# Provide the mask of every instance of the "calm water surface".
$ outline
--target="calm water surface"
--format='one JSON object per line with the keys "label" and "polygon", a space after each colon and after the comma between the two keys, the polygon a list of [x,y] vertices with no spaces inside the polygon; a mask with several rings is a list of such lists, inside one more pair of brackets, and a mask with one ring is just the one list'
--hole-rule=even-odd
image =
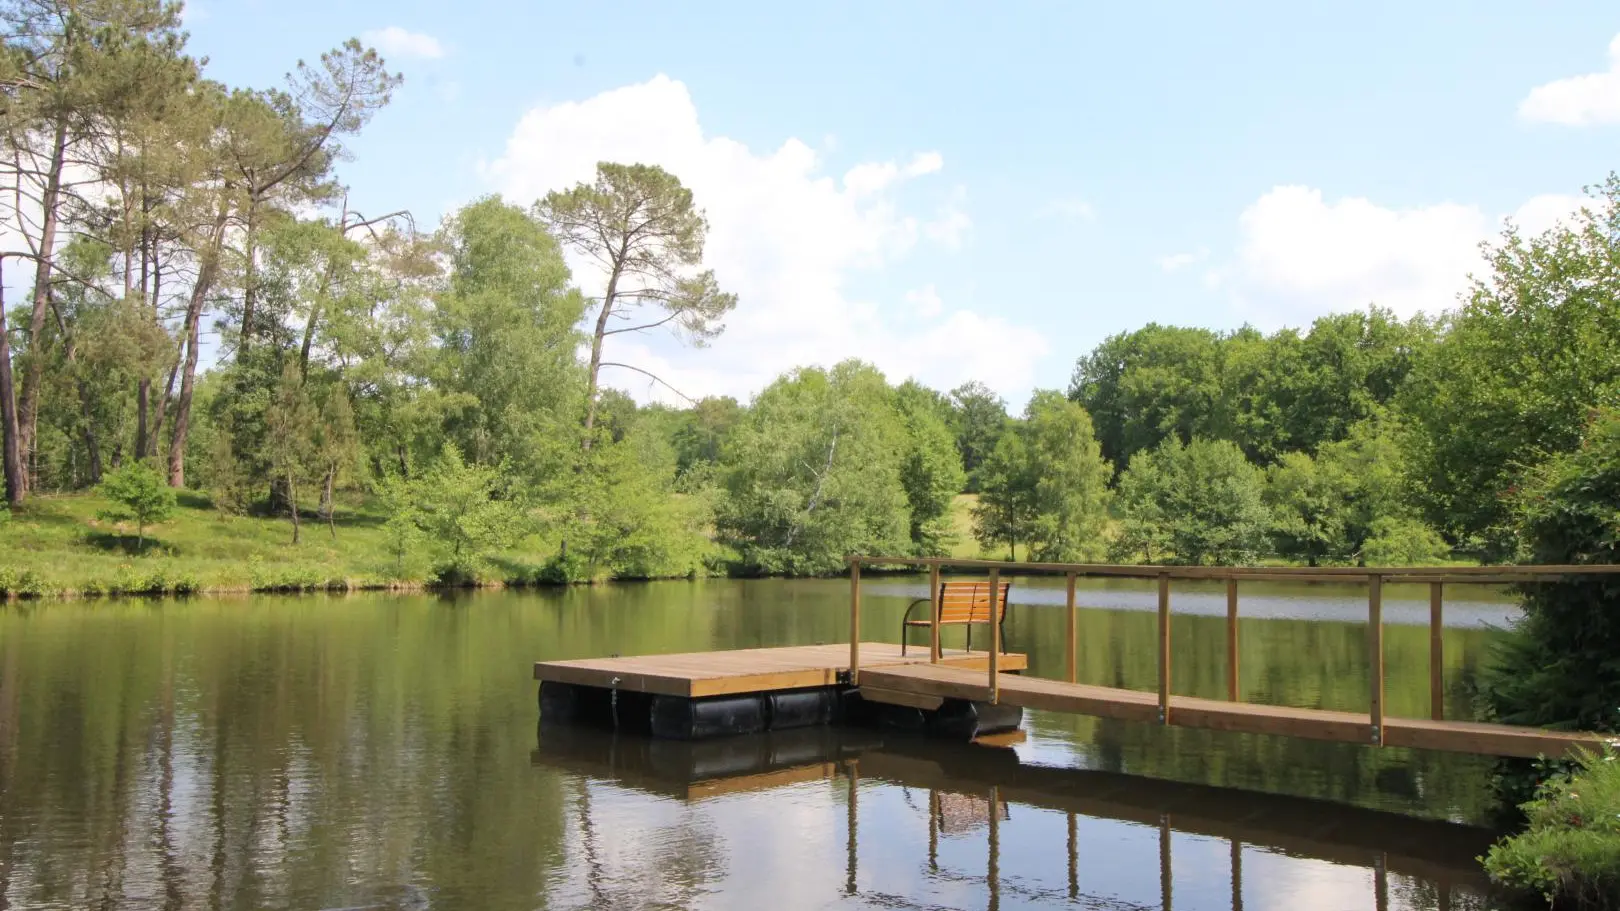
{"label": "calm water surface", "polygon": [[[563,592],[60,603],[0,606],[0,908],[386,909],[739,908],[1431,909],[1488,907],[1474,856],[1484,850],[1489,764],[1477,758],[1138,725],[1059,715],[1027,714],[1025,741],[1010,746],[948,745],[862,731],[817,730],[699,744],[662,743],[539,725],[529,665],[538,659],[847,641],[847,582],[764,580],[611,586]],[[1291,705],[1364,711],[1368,688],[1364,592],[1352,586],[1245,584],[1242,662],[1245,699]],[[1154,689],[1156,632],[1150,583],[1120,581],[1083,589],[1079,650],[1082,681]],[[1225,691],[1224,589],[1176,585],[1174,690],[1219,698]],[[1387,704],[1392,715],[1427,715],[1427,590],[1386,588]],[[1461,718],[1494,627],[1510,621],[1514,604],[1496,593],[1457,588],[1447,600],[1448,711]],[[1007,625],[1009,648],[1031,654],[1031,674],[1060,677],[1064,667],[1062,584],[1018,581]],[[868,580],[862,617],[865,638],[893,640],[917,580]]]}

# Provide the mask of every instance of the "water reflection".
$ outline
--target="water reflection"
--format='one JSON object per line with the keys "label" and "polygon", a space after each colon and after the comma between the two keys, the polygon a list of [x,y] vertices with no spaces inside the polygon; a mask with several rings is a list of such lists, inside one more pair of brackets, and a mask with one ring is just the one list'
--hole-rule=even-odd
{"label": "water reflection", "polygon": [[[674,788],[662,769],[694,763],[678,745],[611,743],[591,767],[536,763],[536,691],[528,671],[535,660],[847,641],[848,585],[837,580],[716,580],[457,596],[373,595],[0,605],[0,909],[516,909],[669,906],[777,909],[918,902],[945,907],[986,906],[989,818],[967,825],[997,787],[997,888],[1003,908],[1066,898],[1069,813],[1074,813],[1081,903],[1158,906],[1160,814],[1170,814],[1173,898],[1178,907],[1228,906],[1230,839],[1241,842],[1244,888],[1250,907],[1372,907],[1374,858],[1389,850],[1391,907],[1429,907],[1439,878],[1396,859],[1432,850],[1418,822],[1376,829],[1373,841],[1350,839],[1357,819],[1408,815],[1477,821],[1489,797],[1489,761],[1468,757],[1030,713],[1017,752],[931,770],[940,755],[841,740],[838,753],[813,740],[748,741],[701,747],[707,771]],[[1248,701],[1347,710],[1364,710],[1368,687],[1365,632],[1358,609],[1341,622],[1244,619],[1242,692]],[[1153,689],[1157,627],[1152,612],[1085,608],[1078,619],[1081,681]],[[1175,692],[1221,698],[1225,692],[1224,618],[1177,614]],[[1386,637],[1386,702],[1391,714],[1426,715],[1428,635],[1422,627],[1392,627]],[[1017,598],[1006,623],[1010,647],[1028,653],[1034,675],[1065,673],[1064,611]],[[1476,667],[1485,659],[1489,630],[1452,627],[1445,634],[1448,715],[1466,717]],[[893,639],[909,599],[872,592],[863,607],[873,637]],[[1220,785],[1335,802],[1217,801],[1192,785]],[[848,786],[857,782],[857,865],[848,865]],[[942,802],[936,852],[929,854],[930,792],[959,795]],[[1283,840],[1323,830],[1343,858]],[[754,791],[734,791],[737,768],[777,777]],[[1200,827],[1199,818],[1248,826],[1265,807],[1262,832]],[[1355,600],[1357,588],[1312,586],[1313,597]],[[1137,807],[1127,818],[1078,798]],[[1471,848],[1443,864],[1471,868]],[[842,891],[849,868],[857,872],[853,897]],[[1041,767],[1078,769],[1053,778]],[[1294,815],[1306,829],[1281,828]]]}
{"label": "water reflection", "polygon": [[[645,904],[728,907],[1010,908],[1064,905],[1088,908],[1305,908],[1440,909],[1484,907],[1486,883],[1475,858],[1490,844],[1490,833],[1477,828],[1309,800],[1032,763],[1008,746],[962,745],[869,732],[816,729],[698,743],[661,742],[588,729],[542,726],[531,760],[537,768],[565,771],[586,799],[576,803],[576,849],[586,856],[577,882],[564,876],[559,891],[589,896],[591,907],[615,906],[636,893]],[[619,841],[639,846],[605,862],[598,832],[611,829]],[[667,851],[671,845],[727,845],[696,863]]]}

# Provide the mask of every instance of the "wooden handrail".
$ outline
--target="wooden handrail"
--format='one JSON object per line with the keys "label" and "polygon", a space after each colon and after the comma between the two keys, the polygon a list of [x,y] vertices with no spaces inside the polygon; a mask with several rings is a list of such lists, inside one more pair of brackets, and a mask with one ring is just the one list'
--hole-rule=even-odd
{"label": "wooden handrail", "polygon": [[[1066,672],[1071,684],[1078,678],[1075,584],[1079,577],[1156,579],[1158,584],[1158,697],[1161,723],[1169,724],[1171,705],[1171,647],[1169,598],[1170,580],[1225,580],[1227,600],[1227,696],[1233,702],[1241,700],[1237,582],[1244,581],[1366,582],[1368,586],[1369,706],[1369,734],[1373,744],[1384,743],[1384,660],[1382,588],[1386,582],[1430,585],[1430,648],[1429,663],[1431,716],[1435,721],[1444,719],[1443,585],[1451,584],[1499,584],[1556,580],[1560,577],[1620,575],[1620,565],[1535,565],[1452,567],[1224,567],[1060,563],[1025,563],[992,560],[851,555],[845,559],[851,570],[851,615],[850,682],[857,683],[859,668],[859,635],[860,567],[880,565],[929,567],[930,599],[937,599],[941,570],[946,567],[989,570],[991,614],[995,618],[1000,573],[1064,574],[1066,581]],[[1002,647],[1000,623],[992,623],[992,643],[988,661],[987,699],[992,703],[999,701],[999,654]],[[939,661],[939,611],[936,604],[931,625],[931,661]]]}
{"label": "wooden handrail", "polygon": [[1067,574],[1152,579],[1166,573],[1173,579],[1206,579],[1210,580],[1291,578],[1297,581],[1361,581],[1374,572],[1385,579],[1416,583],[1461,582],[1488,584],[1537,580],[1541,578],[1574,575],[1620,575],[1620,565],[1543,565],[1375,567],[1249,567],[1059,563],[1001,561],[972,559],[851,555],[845,558],[848,565],[932,566],[985,570],[993,568],[1016,573]]}

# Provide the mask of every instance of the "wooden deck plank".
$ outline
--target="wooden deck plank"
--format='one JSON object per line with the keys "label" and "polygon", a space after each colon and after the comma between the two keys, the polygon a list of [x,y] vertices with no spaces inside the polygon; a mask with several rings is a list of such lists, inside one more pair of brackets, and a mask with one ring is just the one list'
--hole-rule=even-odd
{"label": "wooden deck plank", "polygon": [[[1368,714],[1241,703],[1174,695],[1171,699],[1171,724],[1176,726],[1367,744],[1374,743]],[[1601,742],[1602,736],[1490,724],[1385,717],[1384,745],[1488,755],[1562,757],[1581,747],[1593,748]],[[1027,708],[1136,721],[1157,722],[1157,694],[1026,677],[1007,676],[1000,683],[1000,702]],[[894,693],[914,693],[943,698],[985,700],[987,688],[980,674],[943,666],[910,665],[883,667],[863,674],[863,683]]]}
{"label": "wooden deck plank", "polygon": [[[697,697],[808,688],[835,685],[848,660],[847,645],[837,644],[538,662],[534,666],[534,679],[683,697]],[[896,643],[861,643],[862,669],[905,664],[928,664],[928,649],[911,649],[903,657]],[[987,669],[988,654],[981,651],[946,650],[940,659],[945,665],[978,671]],[[1027,657],[1021,654],[1001,655],[1001,666],[1008,671],[1027,668]]]}
{"label": "wooden deck plank", "polygon": [[1424,719],[1386,718],[1385,743],[1390,746],[1444,750],[1504,756],[1564,758],[1583,747],[1592,751],[1600,749],[1604,739],[1603,735],[1561,732],[1543,729],[1481,723]]}

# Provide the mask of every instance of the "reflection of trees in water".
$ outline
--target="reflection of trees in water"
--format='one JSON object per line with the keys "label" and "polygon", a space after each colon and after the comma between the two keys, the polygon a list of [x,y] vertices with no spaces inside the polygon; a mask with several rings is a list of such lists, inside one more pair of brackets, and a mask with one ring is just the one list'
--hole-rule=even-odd
{"label": "reflection of trees in water", "polygon": [[[1480,757],[1391,748],[1375,749],[1298,739],[1144,725],[1072,715],[1034,712],[1030,728],[1083,744],[1088,765],[1105,770],[1327,799],[1430,816],[1477,820],[1490,808],[1491,762]],[[1244,698],[1255,702],[1365,712],[1369,688],[1366,626],[1357,616],[1343,621],[1244,620],[1241,627]],[[1148,690],[1157,687],[1157,630],[1154,616],[1132,612],[1081,610],[1077,651],[1080,682]],[[1225,618],[1177,615],[1173,620],[1174,692],[1220,699],[1226,696]],[[1428,637],[1426,628],[1385,625],[1386,709],[1392,716],[1428,718]],[[1019,635],[1008,634],[1009,648],[1031,651],[1031,674],[1055,678],[1064,674],[1065,611],[1046,608],[1015,609]],[[1455,628],[1445,631],[1449,718],[1469,717],[1468,684],[1486,648],[1488,631]]]}
{"label": "reflection of trees in water", "polygon": [[725,877],[725,844],[707,818],[698,814],[690,804],[679,804],[680,821],[630,834],[619,828],[603,833],[593,811],[590,782],[581,776],[573,781],[576,794],[574,808],[589,900],[580,906],[594,909],[645,908],[685,908]]}
{"label": "reflection of trees in water", "polygon": [[531,747],[533,700],[487,684],[490,667],[522,667],[534,657],[521,624],[465,624],[465,614],[422,599],[397,599],[386,608],[332,599],[299,599],[257,605],[219,602],[52,605],[49,611],[0,613],[0,905],[144,908],[331,907],[420,908],[429,900],[462,906],[533,905],[551,869],[563,861],[555,846],[564,820],[555,780],[511,759]]}

